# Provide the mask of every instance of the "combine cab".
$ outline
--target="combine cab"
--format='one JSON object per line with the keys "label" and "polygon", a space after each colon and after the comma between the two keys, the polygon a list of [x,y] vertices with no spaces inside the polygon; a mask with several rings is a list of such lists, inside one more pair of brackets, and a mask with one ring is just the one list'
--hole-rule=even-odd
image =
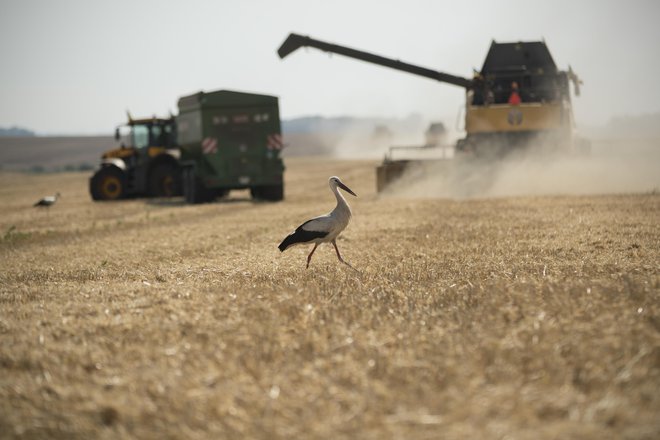
{"label": "combine cab", "polygon": [[[465,89],[465,137],[455,144],[455,157],[472,157],[494,159],[505,157],[512,152],[533,149],[542,149],[553,152],[581,152],[589,148],[588,143],[575,136],[569,84],[573,82],[575,93],[578,97],[581,82],[571,69],[562,72],[558,69],[545,43],[539,42],[492,43],[481,70],[470,79],[433,70],[365,52],[291,33],[277,52],[283,58],[304,45],[451,84]],[[391,153],[377,170],[378,191],[383,189],[406,170],[411,160],[393,159]]]}

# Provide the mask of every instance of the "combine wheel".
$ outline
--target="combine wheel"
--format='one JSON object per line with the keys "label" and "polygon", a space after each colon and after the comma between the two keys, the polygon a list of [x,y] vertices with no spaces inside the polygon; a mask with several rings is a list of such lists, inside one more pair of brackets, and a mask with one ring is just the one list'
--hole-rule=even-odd
{"label": "combine wheel", "polygon": [[93,200],[98,201],[118,200],[125,197],[126,187],[126,181],[124,173],[119,169],[113,166],[102,168],[94,174],[90,181],[90,192]]}

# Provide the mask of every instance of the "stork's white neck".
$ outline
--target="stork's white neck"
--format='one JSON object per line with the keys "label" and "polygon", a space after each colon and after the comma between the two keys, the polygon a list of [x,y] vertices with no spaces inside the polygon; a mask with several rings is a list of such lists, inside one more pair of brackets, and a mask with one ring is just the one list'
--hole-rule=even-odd
{"label": "stork's white neck", "polygon": [[350,207],[336,185],[331,185],[331,189],[335,196],[337,201],[337,204],[334,210],[335,211],[346,213],[350,218],[351,214]]}

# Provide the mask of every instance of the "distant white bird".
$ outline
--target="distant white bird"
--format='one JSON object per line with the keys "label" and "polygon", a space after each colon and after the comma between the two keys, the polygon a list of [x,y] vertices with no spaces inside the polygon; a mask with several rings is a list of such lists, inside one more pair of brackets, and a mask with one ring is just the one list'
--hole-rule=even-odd
{"label": "distant white bird", "polygon": [[351,218],[351,210],[348,204],[338,189],[339,187],[357,198],[357,195],[349,188],[336,176],[329,177],[329,185],[337,200],[337,205],[331,212],[325,215],[319,216],[307,221],[299,226],[296,230],[285,238],[278,247],[281,252],[283,252],[290,247],[301,244],[315,244],[307,259],[307,269],[309,266],[312,256],[319,244],[324,243],[331,242],[335,248],[339,261],[352,268],[354,268],[342,258],[336,243],[336,239],[349,223]]}
{"label": "distant white bird", "polygon": [[47,208],[54,204],[60,196],[59,192],[52,196],[47,196],[43,198],[34,204],[34,207],[45,207]]}

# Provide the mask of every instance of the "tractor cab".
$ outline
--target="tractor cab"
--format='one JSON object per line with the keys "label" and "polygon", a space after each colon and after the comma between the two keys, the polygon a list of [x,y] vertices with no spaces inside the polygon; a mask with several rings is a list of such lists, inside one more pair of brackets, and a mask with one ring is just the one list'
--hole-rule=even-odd
{"label": "tractor cab", "polygon": [[103,156],[103,158],[117,157],[122,158],[138,155],[142,152],[149,157],[153,157],[163,152],[164,150],[177,148],[176,141],[176,125],[173,117],[166,119],[159,118],[139,119],[132,119],[129,115],[129,120],[127,124],[118,126],[115,130],[115,140],[120,144],[120,148],[106,152]]}

